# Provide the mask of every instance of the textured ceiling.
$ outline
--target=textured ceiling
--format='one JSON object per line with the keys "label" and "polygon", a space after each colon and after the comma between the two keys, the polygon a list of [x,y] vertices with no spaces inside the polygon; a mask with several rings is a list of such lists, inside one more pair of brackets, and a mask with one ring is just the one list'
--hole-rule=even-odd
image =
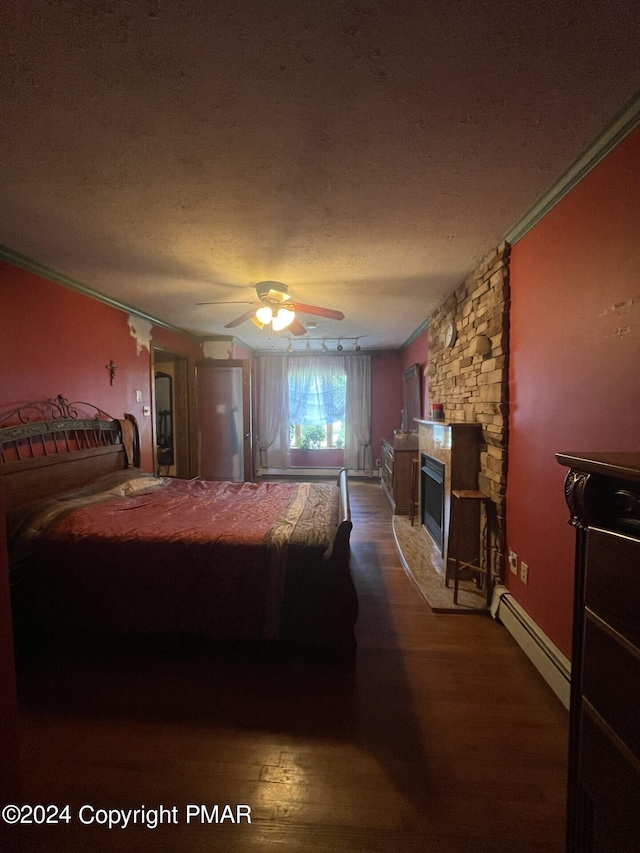
{"label": "textured ceiling", "polygon": [[[5,0],[0,30],[1,120],[0,243],[104,294],[196,335],[230,334],[223,326],[249,306],[197,306],[197,302],[254,299],[253,283],[272,278],[288,284],[294,300],[343,310],[344,321],[320,320],[309,338],[359,338],[362,348],[399,348],[634,95],[640,75],[638,2],[464,0],[438,3],[427,0],[274,0],[183,2],[164,0]],[[287,348],[288,334],[269,337],[248,322],[234,330],[237,338],[255,349]]]}

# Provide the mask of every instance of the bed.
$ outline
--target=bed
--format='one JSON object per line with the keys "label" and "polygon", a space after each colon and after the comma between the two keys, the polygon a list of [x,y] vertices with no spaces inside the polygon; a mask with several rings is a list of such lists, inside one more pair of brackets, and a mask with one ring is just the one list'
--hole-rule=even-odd
{"label": "bed", "polygon": [[349,565],[351,523],[346,472],[341,472],[336,485],[325,483],[190,481],[156,477],[140,470],[138,429],[131,414],[119,420],[87,404],[71,404],[63,396],[14,410],[0,424],[3,486],[11,562],[28,564],[29,609],[34,626],[44,631],[124,635],[193,637],[210,639],[284,641],[351,657],[355,650],[354,628],[359,607]]}

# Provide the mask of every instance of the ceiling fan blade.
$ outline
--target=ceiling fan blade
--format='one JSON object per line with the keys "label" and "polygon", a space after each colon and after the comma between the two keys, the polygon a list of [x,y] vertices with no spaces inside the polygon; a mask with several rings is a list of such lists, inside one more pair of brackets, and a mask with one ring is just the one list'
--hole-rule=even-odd
{"label": "ceiling fan blade", "polygon": [[230,301],[208,302],[199,302],[195,304],[199,306],[215,305],[238,304],[255,304],[251,301],[247,300],[240,301]]}
{"label": "ceiling fan blade", "polygon": [[296,336],[300,336],[301,335],[306,334],[307,330],[300,322],[298,319],[294,319],[292,323],[288,327],[291,332]]}
{"label": "ceiling fan blade", "polygon": [[293,306],[296,311],[303,313],[326,317],[331,319],[340,320],[344,319],[344,315],[342,312],[330,309],[298,303],[294,301]]}
{"label": "ceiling fan blade", "polygon": [[250,309],[250,310],[241,315],[224,326],[224,328],[233,328],[241,324],[252,317],[255,314],[254,309]]}

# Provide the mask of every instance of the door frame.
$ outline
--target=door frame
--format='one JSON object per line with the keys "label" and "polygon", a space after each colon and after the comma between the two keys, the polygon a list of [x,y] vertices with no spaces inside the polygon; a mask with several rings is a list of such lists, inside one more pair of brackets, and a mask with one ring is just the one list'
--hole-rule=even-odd
{"label": "door frame", "polygon": [[[253,430],[251,396],[251,362],[246,359],[215,359],[208,358],[195,360],[194,381],[197,389],[197,370],[216,369],[234,367],[242,367],[243,428],[242,432],[243,444],[243,476],[245,482],[251,482],[253,478]],[[195,416],[193,426],[197,432],[197,417]]]}
{"label": "door frame", "polygon": [[195,360],[182,354],[159,347],[152,347],[151,370],[152,441],[154,473],[158,474],[155,381],[155,373],[162,370],[168,364],[172,365],[174,408],[173,416],[175,467],[175,477],[182,479],[189,479],[197,476],[197,457],[195,451],[193,418],[195,395]]}

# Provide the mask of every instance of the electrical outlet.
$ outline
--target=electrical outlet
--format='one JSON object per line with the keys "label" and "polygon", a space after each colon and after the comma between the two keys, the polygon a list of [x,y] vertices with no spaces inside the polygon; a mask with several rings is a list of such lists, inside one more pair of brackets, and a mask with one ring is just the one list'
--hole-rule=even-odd
{"label": "electrical outlet", "polygon": [[528,584],[528,564],[521,560],[520,567],[520,578],[522,582],[526,585]]}
{"label": "electrical outlet", "polygon": [[513,550],[509,550],[509,563],[510,569],[512,573],[517,574],[517,564],[518,560],[517,555]]}

